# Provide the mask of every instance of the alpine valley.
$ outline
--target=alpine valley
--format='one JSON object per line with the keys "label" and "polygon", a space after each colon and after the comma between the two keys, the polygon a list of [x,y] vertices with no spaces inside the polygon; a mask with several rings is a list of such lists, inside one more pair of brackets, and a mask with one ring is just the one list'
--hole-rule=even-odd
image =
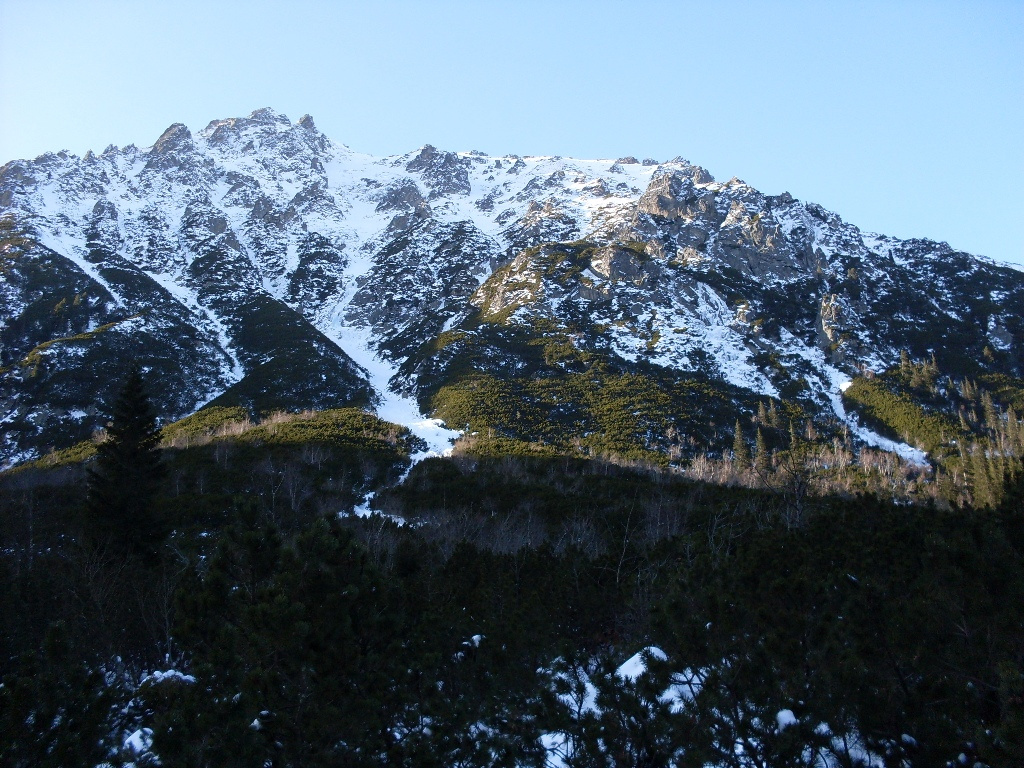
{"label": "alpine valley", "polygon": [[[374,158],[327,139],[312,122],[265,109],[193,130],[175,123],[151,145],[12,161],[0,168],[0,466],[5,632],[0,751],[9,765],[910,766],[1011,764],[1024,753],[1024,552],[1020,460],[1024,449],[1024,272],[935,243],[865,233],[819,205],[714,177],[688,160],[580,159],[445,151],[428,145],[401,156]],[[144,518],[101,519],[104,447],[117,443],[141,376],[156,418],[161,471]]]}

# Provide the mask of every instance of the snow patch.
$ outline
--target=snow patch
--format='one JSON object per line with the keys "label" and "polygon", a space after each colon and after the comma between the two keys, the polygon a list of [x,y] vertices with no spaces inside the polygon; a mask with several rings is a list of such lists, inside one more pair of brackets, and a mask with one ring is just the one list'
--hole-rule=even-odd
{"label": "snow patch", "polygon": [[777,713],[776,718],[777,728],[780,732],[790,726],[798,724],[798,719],[792,710],[788,709],[783,709]]}
{"label": "snow patch", "polygon": [[153,743],[153,730],[150,728],[141,728],[130,734],[124,741],[124,748],[132,753],[133,755],[138,756],[150,751]]}
{"label": "snow patch", "polygon": [[170,680],[176,680],[185,683],[196,683],[196,677],[184,673],[175,669],[161,671],[155,671],[145,674],[139,684],[148,682],[156,684]]}
{"label": "snow patch", "polygon": [[861,425],[853,414],[848,414],[842,400],[842,394],[852,383],[849,377],[831,365],[826,363],[822,352],[805,344],[784,328],[780,330],[780,337],[788,350],[804,359],[812,365],[816,372],[823,372],[827,380],[817,375],[807,379],[809,384],[827,397],[837,417],[846,424],[852,433],[866,444],[897,455],[908,462],[923,467],[929,467],[927,453],[902,442],[893,441]]}
{"label": "snow patch", "polygon": [[77,244],[84,241],[84,237],[66,234],[59,234],[55,231],[39,228],[38,241],[45,247],[66,258],[73,263],[92,280],[102,286],[111,296],[118,306],[124,307],[125,303],[123,298],[100,273],[98,267],[87,260],[80,254],[81,246]]}
{"label": "snow patch", "polygon": [[616,670],[616,675],[622,679],[634,682],[643,674],[647,672],[648,659],[656,659],[660,661],[666,661],[668,657],[661,649],[652,646],[643,649],[625,662]]}
{"label": "snow patch", "polygon": [[415,399],[401,394],[392,389],[391,382],[398,373],[397,366],[377,354],[371,347],[371,330],[367,328],[357,328],[336,323],[328,329],[327,335],[367,373],[368,380],[380,397],[375,410],[379,418],[408,428],[412,434],[424,441],[428,447],[412,455],[413,464],[429,457],[450,455],[453,442],[463,433],[459,430],[448,429],[441,420],[424,417]]}

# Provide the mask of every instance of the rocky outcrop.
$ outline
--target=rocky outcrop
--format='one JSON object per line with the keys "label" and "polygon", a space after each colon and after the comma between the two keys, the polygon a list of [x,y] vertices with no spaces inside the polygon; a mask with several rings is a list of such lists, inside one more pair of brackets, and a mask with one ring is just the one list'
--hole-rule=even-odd
{"label": "rocky outcrop", "polygon": [[631,282],[636,285],[642,285],[648,277],[641,262],[641,257],[636,250],[624,248],[614,245],[610,245],[599,249],[595,252],[590,261],[590,268],[599,275],[613,281],[624,280]]}
{"label": "rocky outcrop", "polygon": [[576,239],[580,232],[579,223],[575,218],[549,200],[543,203],[531,201],[525,215],[514,222],[501,233],[509,245],[509,251],[513,253],[542,243]]}
{"label": "rocky outcrop", "polygon": [[417,221],[422,221],[430,217],[431,211],[429,204],[420,192],[416,184],[410,179],[402,179],[388,186],[376,207],[376,212],[394,212],[394,217],[388,225],[389,232],[406,229]]}
{"label": "rocky outcrop", "polygon": [[431,199],[453,194],[467,195],[472,191],[467,170],[471,164],[454,153],[440,151],[430,145],[426,145],[406,166],[407,171],[418,173],[430,191]]}

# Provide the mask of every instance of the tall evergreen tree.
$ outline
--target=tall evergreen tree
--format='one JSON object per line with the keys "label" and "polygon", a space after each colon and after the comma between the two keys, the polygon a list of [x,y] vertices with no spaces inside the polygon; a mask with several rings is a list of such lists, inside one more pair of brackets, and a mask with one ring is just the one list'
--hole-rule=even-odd
{"label": "tall evergreen tree", "polygon": [[750,454],[745,442],[740,422],[738,418],[735,424],[734,431],[733,460],[737,471],[742,472],[746,470],[750,465]]}
{"label": "tall evergreen tree", "polygon": [[990,393],[987,391],[982,391],[981,400],[983,412],[985,420],[985,425],[988,430],[995,431],[1001,424],[1001,420],[997,412]]}
{"label": "tall evergreen tree", "polygon": [[1008,442],[1011,450],[1015,455],[1018,454],[1021,444],[1021,432],[1017,414],[1012,405],[1008,408],[1007,416],[1006,433]]}
{"label": "tall evergreen tree", "polygon": [[904,349],[900,351],[900,370],[905,374],[911,370],[912,365],[908,351]]}
{"label": "tall evergreen tree", "polygon": [[766,408],[762,400],[758,405],[758,411],[756,423],[760,426],[767,425],[768,421],[768,417]]}
{"label": "tall evergreen tree", "polygon": [[770,459],[769,453],[764,436],[760,428],[758,428],[756,434],[754,463],[754,467],[758,474],[763,477],[764,473],[769,469]]}
{"label": "tall evergreen tree", "polygon": [[59,768],[72,765],[95,765],[110,757],[111,734],[116,731],[116,702],[119,684],[106,681],[101,673],[78,661],[63,621],[51,626],[38,651],[27,652],[7,665],[11,670],[4,675],[0,692],[0,765],[16,768]]}
{"label": "tall evergreen tree", "polygon": [[992,483],[989,474],[988,460],[983,449],[975,442],[972,446],[971,455],[971,465],[972,499],[974,507],[992,506],[995,500]]}
{"label": "tall evergreen tree", "polygon": [[165,472],[159,449],[160,435],[154,410],[150,402],[140,368],[133,364],[114,403],[106,437],[97,448],[97,458],[93,467],[88,470],[88,489],[86,503],[88,534],[93,541],[143,549],[151,549],[166,532],[154,508],[153,502]]}

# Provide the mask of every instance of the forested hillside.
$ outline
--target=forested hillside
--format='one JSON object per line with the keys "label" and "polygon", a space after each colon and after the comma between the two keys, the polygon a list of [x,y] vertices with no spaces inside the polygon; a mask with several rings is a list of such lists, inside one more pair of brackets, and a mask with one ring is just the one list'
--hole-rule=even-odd
{"label": "forested hillside", "polygon": [[[92,444],[1,475],[3,599],[2,756],[6,765],[254,765],[772,765],[941,765],[960,757],[991,766],[1015,766],[1024,737],[1024,520],[1020,482],[1010,479],[997,504],[979,506],[893,505],[890,495],[813,484],[819,473],[794,462],[810,443],[766,448],[778,430],[766,424],[752,456],[731,457],[728,482],[711,483],[638,461],[493,451],[494,442],[467,440],[454,456],[409,463],[418,446],[408,432],[356,409],[267,416],[257,423],[240,408],[213,407],[155,432],[160,448],[139,447],[116,469],[102,463],[116,428],[91,461]],[[157,456],[159,484],[131,520],[89,502],[144,455]],[[115,413],[115,422],[148,418]]]}

